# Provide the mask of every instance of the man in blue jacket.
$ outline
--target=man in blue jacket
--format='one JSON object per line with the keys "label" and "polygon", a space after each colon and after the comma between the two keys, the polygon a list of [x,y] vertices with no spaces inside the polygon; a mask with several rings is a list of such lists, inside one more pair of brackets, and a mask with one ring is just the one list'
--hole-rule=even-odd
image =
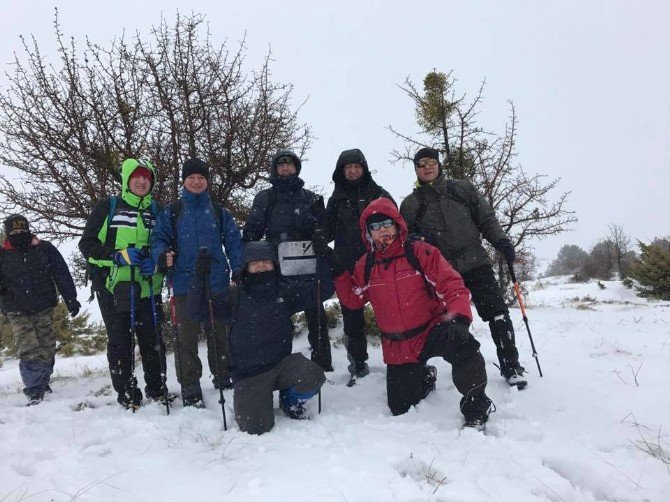
{"label": "man in blue jacket", "polygon": [[[196,259],[200,248],[206,247],[212,258],[211,292],[218,294],[228,289],[231,277],[235,280],[239,273],[242,254],[241,234],[233,218],[227,210],[211,201],[208,190],[209,182],[209,167],[200,159],[189,159],[184,164],[182,170],[183,189],[181,198],[165,208],[152,235],[151,246],[152,254],[162,271],[167,273],[171,289],[177,328],[175,356],[176,374],[181,387],[184,406],[204,407],[200,382],[202,374],[202,365],[198,356],[198,339],[203,325],[197,320],[189,318],[186,314],[186,296],[194,272]],[[228,339],[226,325],[216,322],[213,328],[214,340],[208,337],[208,360],[210,371],[214,377],[215,386],[231,386],[228,368]],[[222,361],[215,361],[212,343],[216,343]],[[221,374],[217,371],[220,366]]]}
{"label": "man in blue jacket", "polygon": [[[241,281],[221,294],[212,293],[213,310],[216,321],[224,321],[231,326],[230,337],[231,370],[234,383],[234,401],[235,417],[240,430],[253,434],[263,434],[274,427],[273,391],[280,390],[280,409],[293,420],[305,418],[306,404],[318,391],[325,381],[324,369],[300,353],[292,353],[293,328],[290,316],[313,305],[316,299],[315,278],[303,281],[284,280],[279,273],[275,245],[266,241],[245,243]],[[188,300],[188,312],[193,317],[205,318],[208,312],[203,282],[210,274],[209,256],[205,254],[198,257],[194,278]],[[320,268],[320,295],[326,299],[334,293],[329,265]]]}

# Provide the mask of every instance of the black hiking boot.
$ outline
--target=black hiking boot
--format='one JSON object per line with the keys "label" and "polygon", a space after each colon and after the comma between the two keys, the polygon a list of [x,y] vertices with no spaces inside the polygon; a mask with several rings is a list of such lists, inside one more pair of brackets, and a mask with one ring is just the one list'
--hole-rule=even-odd
{"label": "black hiking boot", "polygon": [[27,406],[32,406],[40,404],[43,400],[44,398],[44,393],[35,393],[33,394],[26,397],[28,397],[28,401],[26,405]]}
{"label": "black hiking boot", "polygon": [[133,409],[138,409],[141,405],[143,397],[141,390],[137,388],[134,389],[134,394],[131,398],[131,394],[133,394],[132,388],[124,392],[118,394],[117,401],[121,406],[128,410]]}
{"label": "black hiking boot", "polygon": [[348,370],[351,375],[357,378],[362,378],[368,375],[370,371],[368,364],[364,361],[355,361],[348,365]]}
{"label": "black hiking boot", "polygon": [[[165,405],[165,394],[162,390],[156,391],[148,391],[145,387],[145,394],[147,399]],[[176,400],[180,396],[176,393],[167,391],[167,402],[171,403]]]}
{"label": "black hiking boot", "polygon": [[422,395],[420,399],[421,401],[428,396],[432,392],[436,391],[436,384],[437,370],[435,366],[431,365],[426,365],[425,368],[426,374],[424,378],[424,386]]}
{"label": "black hiking boot", "polygon": [[461,410],[465,419],[463,426],[463,428],[471,428],[480,431],[484,431],[490,414],[496,411],[495,405],[493,403],[484,393],[476,396],[464,396],[461,401]]}
{"label": "black hiking boot", "polygon": [[500,369],[501,374],[506,380],[509,385],[513,387],[517,387],[518,390],[522,390],[526,387],[528,383],[526,379],[523,375],[527,370],[518,363],[514,364],[503,364]]}
{"label": "black hiking boot", "polygon": [[183,400],[183,406],[186,407],[190,407],[198,409],[205,409],[206,407],[204,402],[201,396],[200,397],[196,396],[192,396]]}

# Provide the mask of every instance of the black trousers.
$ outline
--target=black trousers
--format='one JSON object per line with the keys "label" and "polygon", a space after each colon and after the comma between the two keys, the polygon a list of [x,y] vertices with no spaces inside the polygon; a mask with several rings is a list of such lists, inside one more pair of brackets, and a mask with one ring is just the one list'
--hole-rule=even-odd
{"label": "black trousers", "polygon": [[353,310],[349,309],[341,304],[344,328],[345,341],[348,357],[350,361],[365,361],[368,359],[367,346],[367,342],[365,334],[365,329],[364,308]]}
{"label": "black trousers", "polygon": [[430,383],[425,361],[433,357],[442,357],[452,365],[452,376],[454,384],[463,397],[460,404],[461,410],[464,415],[485,411],[488,406],[488,399],[485,394],[487,379],[484,359],[479,350],[479,343],[464,326],[451,323],[437,324],[432,328],[418,362],[399,365],[387,365],[387,397],[389,407],[393,415],[399,415],[408,411],[410,407],[417,404],[427,393],[427,387]]}
{"label": "black trousers", "polygon": [[[134,341],[131,335],[131,317],[129,312],[118,312],[114,303],[114,297],[107,289],[97,292],[98,301],[108,337],[107,350],[107,355],[113,388],[118,393],[129,393],[132,386],[132,365],[134,361]],[[165,368],[165,349],[161,336],[159,341],[156,334],[162,323],[162,311],[160,298],[156,296],[157,300],[156,310],[158,327],[154,329],[151,303],[151,299],[145,298],[141,299],[136,307],[135,320],[136,337],[140,352],[144,372],[145,388],[146,395],[150,397],[157,397],[162,395],[162,384],[161,368]]]}
{"label": "black trousers", "polygon": [[[322,304],[317,312],[316,308],[304,311],[308,328],[308,340],[312,351],[310,359],[327,371],[332,371],[332,365],[331,348],[325,311]],[[319,337],[319,319],[321,323],[321,334]]]}
{"label": "black trousers", "polygon": [[465,284],[472,294],[472,300],[481,319],[487,322],[492,321],[496,316],[508,314],[509,310],[504,300],[502,292],[496,280],[492,267],[487,265],[469,271],[461,274]]}
{"label": "black trousers", "polygon": [[517,368],[519,364],[519,357],[515,342],[514,326],[509,316],[509,310],[504,300],[502,292],[496,280],[491,266],[483,266],[462,274],[466,286],[471,292],[474,305],[481,319],[489,323],[492,338],[496,346],[498,358],[503,375],[511,368]]}

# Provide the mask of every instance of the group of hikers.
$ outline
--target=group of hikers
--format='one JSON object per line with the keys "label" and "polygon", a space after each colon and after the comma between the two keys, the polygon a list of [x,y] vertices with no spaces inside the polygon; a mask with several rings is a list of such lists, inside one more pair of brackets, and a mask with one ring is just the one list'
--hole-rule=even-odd
{"label": "group of hikers", "polygon": [[[512,263],[516,251],[486,200],[468,180],[447,179],[436,149],[423,147],[414,155],[416,186],[399,207],[390,195],[373,180],[366,158],[358,148],[341,152],[332,176],[335,188],[326,206],[322,197],[303,187],[301,159],[292,151],[281,150],[271,159],[270,186],[256,194],[242,232],[228,210],[210,198],[210,169],[198,158],[187,159],[181,170],[182,190],[179,199],[161,208],[151,196],[158,172],[149,161],[129,158],[121,164],[121,194],[98,201],[87,221],[78,247],[88,263],[89,274],[108,336],[107,355],[112,383],[119,404],[134,411],[146,398],[168,404],[178,396],[167,391],[165,347],[161,330],[163,322],[162,288],[167,283],[174,336],[176,374],[184,407],[204,408],[198,341],[203,330],[207,336],[207,360],[215,389],[233,389],[235,419],[240,430],[253,434],[264,434],[274,426],[273,393],[278,390],[280,409],[292,419],[306,418],[307,402],[317,394],[333,368],[324,303],[336,291],[341,304],[350,383],[369,374],[364,308],[370,302],[380,330],[390,412],[394,415],[404,414],[436,388],[436,368],[426,362],[440,356],[451,364],[454,385],[462,395],[460,406],[465,426],[482,429],[494,407],[486,394],[487,376],[479,342],[470,334],[471,299],[480,317],[488,322],[497,351],[500,372],[510,385],[523,389],[527,384],[515,345],[514,328],[482,240],[486,239]],[[5,239],[0,254],[0,301],[17,341],[21,375],[30,404],[38,404],[49,391],[56,344],[51,318],[57,302],[56,287],[73,318],[80,309],[73,280],[58,249],[32,234],[26,217],[12,214],[4,222]],[[311,357],[292,352],[293,313],[305,311]],[[135,377],[135,338],[139,346],[145,383],[143,394]],[[289,272],[297,260],[308,266]],[[290,251],[296,242],[301,251],[293,256]]]}

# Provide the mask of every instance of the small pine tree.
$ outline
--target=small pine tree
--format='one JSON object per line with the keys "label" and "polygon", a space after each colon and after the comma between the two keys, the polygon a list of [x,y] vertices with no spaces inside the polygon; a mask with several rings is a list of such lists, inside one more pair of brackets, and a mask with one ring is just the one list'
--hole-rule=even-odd
{"label": "small pine tree", "polygon": [[634,262],[630,275],[640,283],[637,289],[641,296],[666,300],[670,300],[670,247],[662,245],[662,241],[658,241],[651,244],[638,243],[641,252],[639,258]]}

